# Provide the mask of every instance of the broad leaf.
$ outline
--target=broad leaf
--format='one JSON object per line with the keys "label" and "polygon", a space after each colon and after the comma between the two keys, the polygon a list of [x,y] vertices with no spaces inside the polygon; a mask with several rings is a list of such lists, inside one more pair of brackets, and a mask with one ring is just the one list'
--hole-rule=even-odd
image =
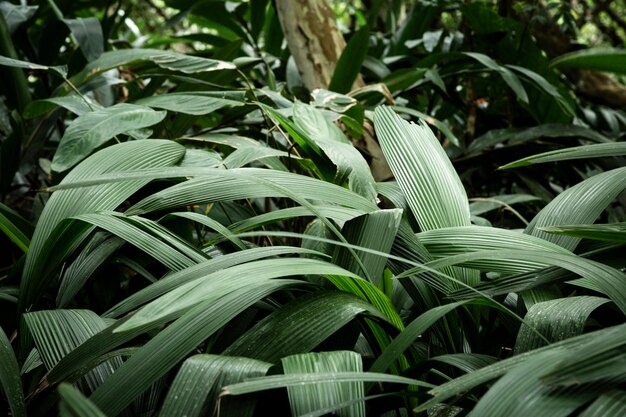
{"label": "broad leaf", "polygon": [[551,62],[551,66],[559,68],[580,68],[619,73],[620,74],[626,73],[626,51],[622,49],[600,48],[589,48],[559,56]]}
{"label": "broad leaf", "polygon": [[119,134],[126,133],[133,130],[154,125],[165,118],[166,112],[158,112],[146,107],[122,103],[88,113],[80,116],[71,123],[62,138],[52,160],[52,169],[60,173],[70,168],[87,156],[110,139]]}

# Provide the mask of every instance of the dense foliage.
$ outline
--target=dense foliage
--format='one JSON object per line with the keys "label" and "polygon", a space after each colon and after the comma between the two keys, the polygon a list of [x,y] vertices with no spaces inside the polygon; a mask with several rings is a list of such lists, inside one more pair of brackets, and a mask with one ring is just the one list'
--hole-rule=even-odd
{"label": "dense foliage", "polygon": [[626,91],[621,78],[626,72],[624,44],[623,2],[341,1],[330,2],[347,43],[326,88],[308,89],[292,57],[273,1],[51,1],[0,3],[0,310],[0,411],[15,416],[116,416],[411,415],[434,416],[626,416],[626,275],[624,206],[625,162]]}

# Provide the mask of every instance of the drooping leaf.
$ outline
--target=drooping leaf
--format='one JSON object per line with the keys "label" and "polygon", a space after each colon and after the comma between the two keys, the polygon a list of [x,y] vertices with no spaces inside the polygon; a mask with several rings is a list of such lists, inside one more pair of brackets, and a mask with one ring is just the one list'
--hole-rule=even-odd
{"label": "drooping leaf", "polygon": [[550,65],[557,68],[580,68],[612,72],[620,74],[626,73],[626,51],[622,49],[602,48],[590,48],[562,55],[554,59]]}
{"label": "drooping leaf", "polygon": [[101,105],[88,97],[84,95],[81,96],[74,94],[57,97],[52,97],[31,102],[26,108],[24,112],[24,118],[34,118],[54,109],[58,106],[60,106],[74,113],[79,116],[89,113],[95,110],[100,110],[104,108]]}
{"label": "drooping leaf", "polygon": [[528,104],[528,96],[519,78],[509,69],[496,63],[493,59],[484,54],[473,52],[465,52],[464,54],[477,61],[485,67],[498,73],[506,83],[514,92],[521,101]]}
{"label": "drooping leaf", "polygon": [[88,62],[95,60],[102,54],[104,50],[103,48],[104,44],[102,28],[98,19],[94,17],[88,18],[64,19],[62,21],[65,23],[76,40],[83,54]]}
{"label": "drooping leaf", "polygon": [[6,22],[8,29],[11,34],[21,25],[32,18],[40,6],[30,6],[21,4],[21,5],[14,4],[5,1],[0,3],[0,10]]}
{"label": "drooping leaf", "polygon": [[166,112],[158,112],[146,107],[122,103],[116,105],[91,112],[80,116],[71,123],[62,138],[52,160],[52,170],[59,172],[67,170],[82,160],[100,146],[110,139],[119,134],[126,133],[131,130],[152,126],[165,118]]}
{"label": "drooping leaf", "polygon": [[[149,181],[144,179],[113,184],[106,184],[85,188],[55,192],[49,199],[40,217],[31,241],[21,282],[20,293],[20,307],[22,311],[38,298],[50,275],[55,272],[55,266],[50,264],[48,259],[51,254],[52,248],[46,250],[46,243],[52,236],[53,230],[65,219],[79,214],[114,209]],[[133,141],[109,147],[89,157],[69,173],[60,184],[84,180],[107,173],[121,172],[130,169],[140,169],[172,166],[181,159],[185,151],[183,147],[171,141],[159,140]],[[55,257],[62,259],[73,248],[53,245]],[[81,230],[81,237],[87,230]]]}
{"label": "drooping leaf", "polygon": [[545,227],[540,230],[549,233],[580,238],[599,240],[621,243],[626,243],[626,223],[614,223],[612,224],[600,224],[578,225],[569,225]]}
{"label": "drooping leaf", "polygon": [[505,169],[516,168],[536,164],[550,162],[605,157],[609,157],[626,155],[626,143],[619,142],[607,143],[587,145],[575,147],[556,150],[543,153],[524,158],[507,164],[498,169]]}
{"label": "drooping leaf", "polygon": [[560,194],[538,213],[528,226],[524,232],[557,244],[569,250],[575,249],[580,239],[547,233],[542,228],[553,226],[576,224],[592,224],[596,219],[615,198],[624,190],[626,182],[626,168],[617,168],[612,170],[595,175],[568,189]]}
{"label": "drooping leaf", "polygon": [[[243,381],[245,378],[264,376],[272,364],[248,358],[219,355],[194,355],[183,363],[176,376],[161,407],[160,414],[175,417],[198,417],[204,415],[208,411],[212,411],[217,396],[222,386]],[[243,416],[246,410],[242,406],[251,405],[249,401],[244,400],[235,402],[238,405],[237,416]],[[236,411],[226,407],[236,404],[232,402],[229,404],[221,403],[220,408],[223,412],[226,408],[231,414]]]}

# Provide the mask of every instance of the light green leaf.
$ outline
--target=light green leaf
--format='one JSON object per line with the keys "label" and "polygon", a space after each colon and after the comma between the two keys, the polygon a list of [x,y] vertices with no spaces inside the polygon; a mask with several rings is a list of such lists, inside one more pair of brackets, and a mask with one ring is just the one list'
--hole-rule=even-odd
{"label": "light green leaf", "polygon": [[31,102],[26,108],[24,112],[24,118],[34,118],[50,111],[60,106],[80,116],[93,111],[103,109],[103,106],[94,101],[87,96],[80,96],[76,94],[65,95],[67,96],[56,97],[52,97]]}
{"label": "light green leaf", "polygon": [[203,301],[210,299],[214,300],[238,288],[255,283],[268,282],[276,278],[311,274],[322,275],[344,275],[356,278],[360,277],[330,263],[313,259],[289,258],[278,259],[261,260],[235,266],[215,272],[197,280],[182,285],[153,301],[142,308],[127,321],[117,328],[115,332],[123,332],[155,322],[161,318],[176,314],[179,311],[184,311]]}
{"label": "light green leaf", "polygon": [[[35,342],[37,349],[41,356],[43,362],[48,370],[52,369],[62,358],[92,336],[106,328],[107,324],[93,312],[88,310],[46,310],[27,313],[24,316],[25,321]],[[121,362],[120,358],[115,358],[98,366],[85,375],[83,387],[92,390],[96,389],[102,382],[112,375]],[[56,329],[52,333],[49,329]]]}
{"label": "light green leaf", "polygon": [[[293,386],[287,387],[292,415],[301,415],[322,408],[326,408],[347,401],[363,398],[365,394],[362,380],[350,382],[323,383],[299,387]],[[347,351],[309,353],[285,357],[281,361],[285,375],[296,374],[334,373],[353,372],[357,373],[363,371],[362,359],[358,353]],[[357,402],[349,407],[338,409],[337,414],[341,417],[365,417],[365,402]]]}
{"label": "light green leaf", "polygon": [[10,342],[2,328],[0,326],[0,385],[11,410],[11,415],[18,417],[26,417],[26,412],[22,384],[20,376],[20,372],[16,357]]}
{"label": "light green leaf", "polygon": [[614,390],[604,394],[599,397],[580,414],[580,417],[620,417],[626,415],[626,392],[618,390]]}
{"label": "light green leaf", "polygon": [[574,224],[592,224],[605,209],[626,187],[626,168],[617,168],[612,170],[595,175],[568,189],[560,194],[538,213],[525,230],[525,233],[533,235],[554,243],[571,251],[575,249],[581,239],[551,234],[541,230],[546,227]]}
{"label": "light green leaf", "polygon": [[589,48],[562,55],[554,59],[550,65],[557,68],[579,68],[588,69],[611,72],[622,74],[626,73],[626,50],[622,49],[604,48]]}
{"label": "light green leaf", "polygon": [[626,223],[615,223],[611,224],[576,225],[553,226],[541,228],[542,231],[559,235],[570,236],[580,238],[608,241],[619,243],[626,243]]}
{"label": "light green leaf", "polygon": [[551,341],[558,341],[581,334],[588,317],[595,309],[608,302],[608,299],[589,296],[579,296],[577,297],[570,297],[537,303],[531,306],[525,317],[525,321],[518,334],[515,346],[515,353],[528,351],[544,345],[544,341],[529,329],[534,328]]}
{"label": "light green leaf", "polygon": [[7,1],[0,2],[0,10],[6,22],[8,29],[11,34],[22,24],[32,18],[40,6],[32,6],[11,4],[11,3]]}
{"label": "light green leaf", "polygon": [[[276,280],[274,281],[261,281],[239,288],[217,299],[212,298],[201,302],[173,323],[166,327],[128,359],[125,363],[94,392],[90,399],[108,415],[117,415],[152,384],[175,366],[203,341],[220,329],[237,315],[259,300],[277,290],[300,284],[297,280]],[[141,378],[133,377],[141,374]]]}
{"label": "light green leaf", "polygon": [[436,127],[440,132],[444,134],[447,139],[455,146],[459,147],[461,146],[461,142],[443,122],[433,117],[426,114],[413,109],[407,107],[397,106],[391,107],[396,111],[400,113],[408,114],[412,116],[416,117],[423,121],[429,125]]}
{"label": "light green leaf", "polygon": [[0,65],[7,66],[15,68],[19,68],[33,70],[43,70],[45,71],[50,70],[64,78],[67,73],[67,66],[47,66],[19,60],[0,55]]}
{"label": "light green leaf", "polygon": [[609,157],[626,155],[626,143],[622,142],[616,142],[612,143],[607,143],[587,145],[556,150],[543,153],[523,158],[500,167],[499,169],[505,169],[516,168],[536,164],[550,162],[592,158],[605,157]]}
{"label": "light green leaf", "polygon": [[[265,375],[272,365],[269,363],[247,358],[218,355],[194,355],[183,363],[170,388],[160,411],[160,415],[171,417],[197,417],[205,415],[213,410],[216,398],[220,388],[225,385],[240,382],[249,377],[257,377]],[[234,403],[229,404],[226,400],[219,405],[222,412]],[[242,403],[250,405],[249,399],[241,399],[236,404],[241,407]],[[236,415],[243,416],[243,411],[240,407]],[[228,410],[232,413],[235,410]]]}
{"label": "light green leaf", "polygon": [[368,165],[364,158],[346,137],[340,129],[324,117],[323,113],[314,107],[296,102],[294,106],[293,118],[296,126],[308,140],[319,147],[337,167],[337,175],[340,179],[348,176],[350,188],[370,201],[374,201],[376,197],[376,192],[374,188],[375,181]]}
{"label": "light green leaf", "polygon": [[[20,307],[22,312],[37,299],[50,276],[56,272],[56,265],[50,264],[49,257],[53,255],[58,259],[63,259],[73,248],[54,244],[55,237],[52,232],[63,220],[80,214],[113,209],[150,181],[144,179],[56,192],[50,197],[40,217],[31,241],[21,282],[20,295]],[[86,180],[102,174],[121,172],[131,169],[139,170],[154,167],[164,167],[174,165],[183,157],[185,151],[183,147],[171,141],[159,140],[147,140],[143,141],[133,141],[109,147],[89,157],[69,173],[60,184]],[[76,238],[82,237],[87,230],[82,230]]]}
{"label": "light green leaf", "polygon": [[175,93],[156,95],[137,100],[132,104],[162,109],[186,114],[197,115],[203,115],[211,113],[226,107],[230,107],[243,106],[242,102],[186,92],[184,93]]}
{"label": "light green leaf", "polygon": [[62,138],[52,160],[52,169],[60,173],[70,168],[90,154],[97,148],[116,135],[156,124],[165,118],[167,112],[158,112],[146,107],[123,103],[91,112],[80,116],[71,123]]}
{"label": "light green leaf", "polygon": [[446,227],[470,225],[469,207],[465,190],[450,161],[441,146],[428,127],[423,124],[417,125],[408,123],[395,114],[390,108],[380,107],[376,109],[374,121],[381,147],[414,215],[423,231]]}

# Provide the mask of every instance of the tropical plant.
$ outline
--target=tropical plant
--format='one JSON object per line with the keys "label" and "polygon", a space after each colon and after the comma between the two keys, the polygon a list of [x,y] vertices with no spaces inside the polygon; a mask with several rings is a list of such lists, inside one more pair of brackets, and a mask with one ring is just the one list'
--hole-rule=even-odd
{"label": "tropical plant", "polygon": [[0,226],[3,249],[0,288],[0,385],[9,415],[115,416],[120,415],[202,416],[290,415],[557,416],[621,416],[626,415],[624,225],[625,148],[619,140],[626,120],[621,110],[576,96],[571,71],[626,71],[621,50],[592,48],[548,60],[536,25],[543,13],[576,29],[575,8],[503,10],[483,2],[392,2],[332,3],[347,39],[327,87],[308,91],[281,33],[278,2],[167,1],[168,9],[145,2],[111,2],[104,9],[88,2],[49,2],[34,6],[0,2],[0,66],[6,70],[0,124]]}

